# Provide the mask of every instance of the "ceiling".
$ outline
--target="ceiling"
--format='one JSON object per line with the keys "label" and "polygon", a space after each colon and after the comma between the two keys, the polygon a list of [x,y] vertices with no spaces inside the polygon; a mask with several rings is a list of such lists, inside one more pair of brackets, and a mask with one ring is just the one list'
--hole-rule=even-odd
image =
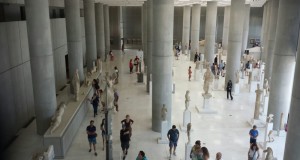
{"label": "ceiling", "polygon": [[[208,1],[216,1],[218,2],[218,6],[230,6],[231,0],[178,0],[174,0],[174,5],[177,6],[182,6],[196,4],[201,4],[202,6],[206,6],[207,2]],[[107,4],[110,6],[140,6],[147,0],[95,0],[95,2],[100,2],[106,4]],[[260,7],[268,0],[246,0],[246,4],[250,4],[252,8],[253,7]]]}

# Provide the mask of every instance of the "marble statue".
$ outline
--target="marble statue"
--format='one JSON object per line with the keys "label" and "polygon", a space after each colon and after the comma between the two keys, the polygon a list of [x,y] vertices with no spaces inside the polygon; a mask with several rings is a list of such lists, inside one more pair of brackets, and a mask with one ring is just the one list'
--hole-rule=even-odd
{"label": "marble statue", "polygon": [[203,66],[204,64],[203,68],[209,68],[210,66],[209,61],[206,61],[205,59]]}
{"label": "marble statue", "polygon": [[63,101],[57,108],[52,118],[51,117],[50,133],[51,134],[55,131],[60,124],[66,107],[66,105]]}
{"label": "marble statue", "polygon": [[99,98],[101,98],[101,102],[104,102],[107,107],[108,105],[109,110],[110,109],[115,105],[113,105],[114,97],[113,85],[113,81],[109,75],[107,71],[106,73],[105,79],[106,85],[106,86],[102,96]]}
{"label": "marble statue", "polygon": [[273,114],[269,114],[269,116],[267,118],[267,123],[272,123],[272,122],[274,115]]}
{"label": "marble statue", "polygon": [[100,58],[98,58],[97,61],[97,71],[101,72],[102,70],[102,62]]}
{"label": "marble statue", "polygon": [[54,158],[54,150],[53,145],[50,145],[47,150],[48,151],[44,151],[38,152],[34,154],[33,153],[32,160],[53,160]]}
{"label": "marble statue", "polygon": [[285,130],[284,123],[284,115],[285,114],[281,113],[280,118],[280,125],[279,130]]}
{"label": "marble statue", "polygon": [[267,148],[267,149],[262,152],[266,152],[267,154],[265,160],[273,160],[274,159],[273,152],[272,148],[268,147]]}
{"label": "marble statue", "polygon": [[167,111],[167,107],[166,109],[165,104],[163,104],[163,106],[161,110],[161,117],[162,121],[166,121]]}
{"label": "marble statue", "polygon": [[187,89],[185,96],[185,105],[186,111],[188,109],[190,100],[190,96],[189,95],[190,91],[188,90]]}
{"label": "marble statue", "polygon": [[235,77],[236,79],[235,83],[238,84],[239,82],[240,77],[240,73],[238,69],[235,73]]}
{"label": "marble statue", "polygon": [[198,70],[200,69],[200,64],[202,63],[198,60],[196,61],[196,65],[195,69]]}
{"label": "marble statue", "polygon": [[268,134],[269,142],[274,142],[273,134],[273,130],[270,130]]}
{"label": "marble statue", "polygon": [[79,99],[78,94],[79,96],[80,86],[80,81],[78,71],[78,69],[76,69],[75,73],[72,80],[72,84],[74,92],[75,97],[75,101],[78,101]]}
{"label": "marble statue", "polygon": [[263,92],[264,91],[260,89],[260,85],[258,83],[257,85],[257,90],[255,91],[256,95],[255,110],[254,115],[254,119],[259,119],[259,114],[261,103],[261,96]]}
{"label": "marble statue", "polygon": [[192,126],[191,123],[188,123],[187,126],[187,133],[188,139],[188,143],[190,143],[190,138],[191,126]]}
{"label": "marble statue", "polygon": [[266,96],[270,95],[269,94],[269,84],[267,79],[265,79],[264,82],[263,87],[266,92]]}
{"label": "marble statue", "polygon": [[213,78],[210,70],[208,66],[206,71],[207,72],[205,72],[203,77],[204,83],[203,88],[205,93],[203,94],[208,94],[209,90],[209,85],[211,81],[212,83]]}

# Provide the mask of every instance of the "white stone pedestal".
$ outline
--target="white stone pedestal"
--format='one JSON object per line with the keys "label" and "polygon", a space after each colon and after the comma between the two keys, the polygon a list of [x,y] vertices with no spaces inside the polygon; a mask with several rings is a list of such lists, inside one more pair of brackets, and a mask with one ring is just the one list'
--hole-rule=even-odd
{"label": "white stone pedestal", "polygon": [[286,134],[285,130],[281,130],[277,131],[277,136],[280,137],[285,137],[286,135]]}
{"label": "white stone pedestal", "polygon": [[209,101],[212,96],[210,93],[206,94],[203,93],[202,95],[204,99],[203,102],[203,108],[201,109],[197,108],[197,105],[196,108],[197,109],[199,113],[204,114],[214,114],[218,112],[210,108],[210,106]]}
{"label": "white stone pedestal", "polygon": [[261,107],[260,114],[260,118],[262,121],[266,121],[267,119],[267,113],[268,109],[269,97],[268,96],[264,96],[264,102],[262,106]]}
{"label": "white stone pedestal", "polygon": [[192,144],[189,142],[190,143],[186,143],[185,146],[185,160],[190,160],[190,153],[192,148]]}
{"label": "white stone pedestal", "polygon": [[200,69],[195,69],[194,72],[194,79],[197,81],[201,80],[200,79]]}
{"label": "white stone pedestal", "polygon": [[253,125],[255,125],[259,128],[261,128],[265,127],[265,122],[263,121],[252,118],[249,122],[248,120],[248,122],[252,128]]}
{"label": "white stone pedestal", "polygon": [[168,129],[168,122],[166,121],[162,121],[161,124],[161,136],[162,137],[158,138],[158,144],[168,144],[169,142],[167,137]]}
{"label": "white stone pedestal", "polygon": [[183,125],[181,126],[180,127],[182,131],[187,131],[187,127],[188,123],[191,123],[191,112],[189,110],[185,110],[183,113]]}
{"label": "white stone pedestal", "polygon": [[203,73],[203,66],[204,62],[203,61],[199,61],[201,62],[200,65],[200,73]]}
{"label": "white stone pedestal", "polygon": [[[261,142],[258,143],[260,148],[263,150],[264,150],[268,149],[266,148],[271,146],[267,145],[269,144],[269,140],[268,136],[269,132],[273,129],[273,123],[266,123],[265,134],[264,140],[265,141]],[[265,157],[266,153],[264,151],[262,157]]]}
{"label": "white stone pedestal", "polygon": [[213,83],[213,90],[218,90],[219,86],[218,87],[219,81],[219,79],[214,78]]}
{"label": "white stone pedestal", "polygon": [[257,83],[255,83],[251,81],[249,85],[249,92],[252,93],[250,92],[255,92],[255,91],[257,87]]}
{"label": "white stone pedestal", "polygon": [[240,92],[240,87],[239,83],[234,83],[234,95],[238,95]]}

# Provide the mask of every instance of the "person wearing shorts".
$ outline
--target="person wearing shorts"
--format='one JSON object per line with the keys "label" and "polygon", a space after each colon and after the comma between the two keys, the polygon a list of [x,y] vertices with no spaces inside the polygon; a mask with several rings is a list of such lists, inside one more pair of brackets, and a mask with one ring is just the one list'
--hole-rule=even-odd
{"label": "person wearing shorts", "polygon": [[127,155],[130,144],[129,145],[130,137],[130,132],[128,128],[124,125],[122,125],[122,129],[120,131],[120,136],[121,146],[123,153],[123,160],[125,160],[126,156]]}
{"label": "person wearing shorts", "polygon": [[88,135],[89,147],[90,147],[89,152],[91,152],[92,148],[91,150],[91,146],[93,143],[94,152],[95,156],[97,156],[96,147],[97,146],[95,146],[97,142],[96,141],[97,134],[96,131],[96,127],[94,125],[94,121],[92,120],[91,119],[90,124],[86,129],[86,131]]}
{"label": "person wearing shorts", "polygon": [[169,145],[170,149],[169,147],[170,159],[171,159],[172,148],[174,148],[173,151],[173,155],[176,156],[176,151],[175,153],[177,145],[177,144],[179,137],[179,131],[177,130],[175,124],[174,126],[173,124],[172,129],[169,130],[167,136],[169,140]]}
{"label": "person wearing shorts", "polygon": [[249,131],[250,139],[250,147],[252,144],[256,144],[256,140],[259,134],[257,130],[257,126],[255,124],[252,129]]}

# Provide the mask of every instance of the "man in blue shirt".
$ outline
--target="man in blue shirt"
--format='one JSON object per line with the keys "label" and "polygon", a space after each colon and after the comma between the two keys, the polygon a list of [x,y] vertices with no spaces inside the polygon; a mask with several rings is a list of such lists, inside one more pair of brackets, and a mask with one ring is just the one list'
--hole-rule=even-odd
{"label": "man in blue shirt", "polygon": [[255,124],[253,127],[254,128],[249,131],[250,139],[250,145],[255,144],[256,144],[256,140],[259,134],[257,129],[256,131],[257,127]]}
{"label": "man in blue shirt", "polygon": [[169,148],[170,156],[170,160],[171,158],[172,149],[174,146],[173,155],[176,156],[176,152],[175,152],[177,145],[177,144],[179,137],[179,131],[177,130],[175,124],[174,126],[173,124],[172,129],[169,130],[167,136],[169,140],[169,144],[170,150]]}
{"label": "man in blue shirt", "polygon": [[94,152],[95,156],[97,156],[96,148],[95,144],[96,146],[96,136],[97,138],[96,127],[93,125],[94,123],[93,119],[92,121],[91,119],[90,124],[86,129],[86,131],[88,135],[89,146],[90,146],[89,152],[91,152],[92,148],[91,150],[91,144],[93,144]]}

